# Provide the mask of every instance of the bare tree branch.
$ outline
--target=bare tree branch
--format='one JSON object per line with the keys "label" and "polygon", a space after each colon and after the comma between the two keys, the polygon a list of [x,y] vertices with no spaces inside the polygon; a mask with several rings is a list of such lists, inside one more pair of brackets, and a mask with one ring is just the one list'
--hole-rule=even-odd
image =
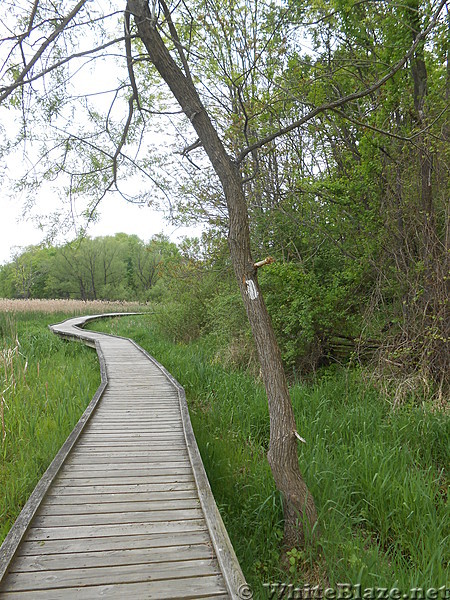
{"label": "bare tree branch", "polygon": [[425,127],[415,132],[409,136],[402,136],[374,126],[354,118],[346,114],[342,111],[338,109],[331,109],[331,111],[348,121],[360,127],[365,128],[385,136],[402,141],[409,142],[418,147],[414,142],[414,139],[420,136],[426,132],[450,109],[449,103],[444,109],[440,111],[436,118],[429,124]]}
{"label": "bare tree branch", "polygon": [[75,17],[84,6],[88,0],[79,0],[79,1],[70,13],[65,17],[54,31],[45,40],[32,58],[18,76],[13,85],[7,87],[5,91],[0,96],[0,103],[11,94],[13,90],[20,86],[29,72],[46,50],[57,38],[65,29],[67,26]]}
{"label": "bare tree branch", "polygon": [[189,81],[192,83],[192,79],[189,67],[188,62],[184,53],[183,47],[179,38],[178,33],[173,23],[171,15],[167,5],[164,0],[159,0],[160,5],[162,6],[163,10],[169,29],[171,36],[176,48],[184,68],[185,74]]}
{"label": "bare tree branch", "polygon": [[132,52],[131,45],[131,35],[130,16],[130,12],[128,8],[128,2],[124,15],[125,43],[127,63],[127,67],[131,86],[133,91],[133,95],[132,97],[136,102],[138,109],[141,110],[139,95],[136,83],[133,66]]}
{"label": "bare tree branch", "polygon": [[26,68],[26,61],[22,46],[22,42],[29,36],[33,28],[34,19],[36,15],[37,9],[39,4],[39,0],[35,0],[31,12],[29,20],[28,27],[25,33],[21,34],[18,39],[24,65]]}
{"label": "bare tree branch", "polygon": [[182,152],[180,154],[185,157],[186,156],[187,156],[189,152],[193,151],[193,150],[202,146],[202,143],[200,139],[197,139],[195,142],[188,146],[184,148]]}
{"label": "bare tree branch", "polygon": [[0,103],[6,99],[14,90],[20,87],[23,87],[41,78],[45,75],[51,72],[76,58],[81,58],[101,51],[126,39],[125,37],[120,37],[94,48],[81,52],[75,53],[70,56],[58,61],[34,76],[24,80],[26,73],[24,73],[24,77],[19,76],[14,83],[9,86],[0,87]]}
{"label": "bare tree branch", "polygon": [[112,164],[113,172],[113,179],[116,184],[117,178],[117,162],[120,155],[122,149],[126,142],[128,134],[129,129],[132,121],[134,110],[134,95],[128,100],[128,115],[127,120],[124,127],[120,141],[116,149],[115,153],[113,157],[113,166]]}

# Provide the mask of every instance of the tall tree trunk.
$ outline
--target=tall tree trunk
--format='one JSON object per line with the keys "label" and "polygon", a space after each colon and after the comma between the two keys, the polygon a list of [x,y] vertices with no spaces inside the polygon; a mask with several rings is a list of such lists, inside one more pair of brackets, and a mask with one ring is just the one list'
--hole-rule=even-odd
{"label": "tall tree trunk", "polygon": [[157,30],[146,0],[129,0],[127,9],[134,17],[138,32],[152,62],[191,122],[221,182],[226,199],[229,216],[229,228],[228,241],[231,258],[256,345],[269,404],[270,422],[270,439],[268,459],[276,484],[284,499],[285,539],[286,545],[305,544],[304,524],[312,529],[318,519],[313,498],[309,492],[299,469],[295,420],[280,353],[271,322],[258,283],[256,270],[251,254],[247,206],[239,168],[227,153],[200,99],[189,75],[183,73],[172,58]]}
{"label": "tall tree trunk", "polygon": [[[432,182],[433,166],[433,155],[425,133],[418,137],[420,152],[421,201],[420,209],[423,213],[425,218],[423,255],[424,261],[432,261],[436,235],[435,228]],[[413,81],[414,120],[418,127],[425,128],[427,123],[427,119],[425,103],[428,91],[428,75],[425,60],[423,41],[417,48],[411,60],[411,73]],[[420,12],[420,3],[415,0],[408,5],[408,13],[413,42],[421,31]]]}
{"label": "tall tree trunk", "polygon": [[81,276],[77,279],[79,280],[80,290],[80,296],[83,301],[87,301],[88,300],[85,288],[84,282]]}
{"label": "tall tree trunk", "polygon": [[[436,161],[439,165],[439,157],[434,149],[426,129],[429,123],[429,109],[426,103],[428,92],[428,74],[425,59],[425,46],[423,41],[417,48],[411,60],[411,73],[413,81],[414,119],[415,124],[421,131],[415,140],[419,150],[420,172],[420,190],[419,213],[423,219],[421,235],[422,239],[421,256],[424,266],[423,291],[421,298],[419,318],[422,324],[424,355],[428,369],[439,385],[441,391],[448,372],[449,358],[445,346],[449,336],[448,303],[448,294],[449,288],[447,279],[449,258],[447,241],[440,239],[436,209],[436,193],[433,189],[433,172]],[[413,40],[421,33],[421,8],[419,0],[414,0],[409,6],[409,23]],[[443,136],[445,140],[446,130],[444,125]]]}

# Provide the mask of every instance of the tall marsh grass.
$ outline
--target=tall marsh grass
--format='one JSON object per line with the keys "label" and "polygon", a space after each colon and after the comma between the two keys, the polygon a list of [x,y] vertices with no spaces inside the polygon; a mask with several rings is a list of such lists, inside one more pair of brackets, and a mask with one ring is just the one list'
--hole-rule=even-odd
{"label": "tall marsh grass", "polygon": [[49,314],[56,313],[66,314],[66,316],[82,314],[92,314],[108,312],[118,312],[127,311],[134,312],[136,308],[136,303],[116,301],[86,301],[71,299],[32,299],[28,300],[20,299],[4,299],[0,298],[0,312],[15,314],[16,313],[26,313],[33,312]]}
{"label": "tall marsh grass", "polygon": [[81,344],[62,341],[49,331],[48,324],[70,316],[61,314],[23,311],[15,312],[0,312],[0,334],[1,340],[0,365],[0,542],[2,541],[38,481],[78,420],[94,393],[100,382],[98,363],[95,352]]}
{"label": "tall marsh grass", "polygon": [[299,431],[308,443],[299,447],[300,465],[318,506],[321,533],[318,545],[288,553],[287,562],[281,562],[282,514],[280,497],[275,488],[265,456],[270,435],[267,404],[262,386],[248,372],[226,370],[214,360],[218,348],[211,348],[203,341],[185,345],[172,343],[162,338],[148,317],[134,317],[129,319],[94,323],[91,327],[133,338],[168,368],[186,389],[194,430],[214,494],[247,579],[254,588],[255,598],[266,598],[263,582],[290,581],[293,585],[350,583],[408,590],[412,587],[439,587],[449,582],[450,521],[447,501],[450,430],[449,416],[412,403],[394,410],[374,389],[367,386],[359,371],[329,371],[317,380],[292,386],[291,392]]}

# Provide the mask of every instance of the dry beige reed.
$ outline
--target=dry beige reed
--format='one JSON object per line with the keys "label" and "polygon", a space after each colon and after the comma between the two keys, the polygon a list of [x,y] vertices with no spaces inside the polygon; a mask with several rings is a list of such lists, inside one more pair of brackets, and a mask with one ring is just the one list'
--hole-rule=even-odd
{"label": "dry beige reed", "polygon": [[129,310],[136,309],[136,303],[114,301],[86,301],[70,299],[33,299],[29,300],[19,299],[0,299],[0,312],[30,312],[78,314],[89,313],[94,314],[98,312],[121,312]]}

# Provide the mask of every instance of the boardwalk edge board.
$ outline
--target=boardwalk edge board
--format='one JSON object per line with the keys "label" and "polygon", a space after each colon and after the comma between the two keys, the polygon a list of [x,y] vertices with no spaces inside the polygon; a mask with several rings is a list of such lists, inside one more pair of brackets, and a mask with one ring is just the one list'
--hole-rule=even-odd
{"label": "boardwalk edge board", "polygon": [[[49,327],[52,332],[63,338],[74,341],[80,341],[91,347],[96,349],[100,365],[101,383],[89,405],[35,488],[0,548],[0,582],[2,581],[33,518],[55,478],[86,425],[108,385],[106,364],[99,339],[94,339],[92,334],[83,333],[82,328],[89,322],[102,318],[138,315],[144,314],[136,312],[130,313],[121,312],[100,314],[73,318]],[[200,502],[215,552],[230,598],[236,600],[246,597],[248,587],[222,519],[214,499],[194,434],[190,418],[184,389],[166,369],[132,339],[99,332],[98,336],[106,336],[124,339],[130,342],[155,366],[159,369],[175,389],[177,393],[187,450]],[[71,332],[59,328],[71,320]]]}

